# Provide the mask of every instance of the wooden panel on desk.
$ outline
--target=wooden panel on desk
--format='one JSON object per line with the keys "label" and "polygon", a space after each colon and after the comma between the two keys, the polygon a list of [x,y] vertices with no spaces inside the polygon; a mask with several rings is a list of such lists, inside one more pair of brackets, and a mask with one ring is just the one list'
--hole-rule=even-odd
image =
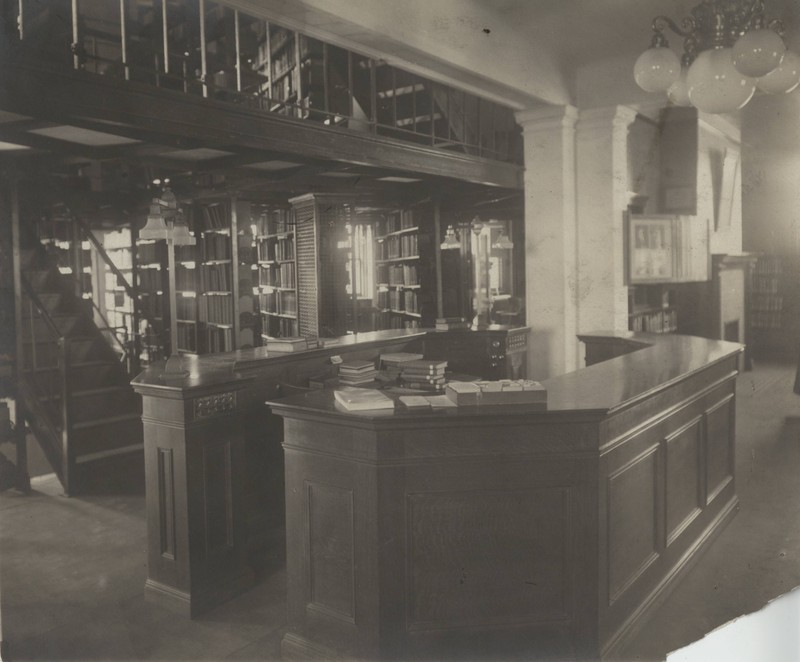
{"label": "wooden panel on desk", "polygon": [[734,419],[735,415],[734,394],[729,394],[706,411],[706,484],[707,502],[710,503],[722,491],[725,486],[733,480],[734,472]]}
{"label": "wooden panel on desk", "polygon": [[701,442],[702,419],[698,417],[666,438],[665,443],[666,535],[667,545],[671,544],[699,513],[704,504],[701,470],[702,463]]}

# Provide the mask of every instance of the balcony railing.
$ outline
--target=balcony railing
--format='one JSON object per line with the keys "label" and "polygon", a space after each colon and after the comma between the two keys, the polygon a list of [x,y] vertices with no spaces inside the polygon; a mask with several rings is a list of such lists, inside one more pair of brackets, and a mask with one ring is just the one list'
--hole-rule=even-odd
{"label": "balcony railing", "polygon": [[14,0],[19,38],[30,57],[106,76],[142,82],[188,94],[230,102],[289,117],[506,162],[521,163],[521,137],[511,109],[494,102],[421,77],[375,59],[318,40],[210,0]]}

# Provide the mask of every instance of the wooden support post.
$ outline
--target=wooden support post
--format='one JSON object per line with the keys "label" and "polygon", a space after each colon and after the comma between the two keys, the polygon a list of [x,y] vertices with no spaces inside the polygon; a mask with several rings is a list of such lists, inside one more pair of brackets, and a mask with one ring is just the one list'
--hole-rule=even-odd
{"label": "wooden support post", "polygon": [[27,493],[30,489],[30,479],[27,465],[26,424],[26,412],[20,396],[21,390],[20,385],[23,378],[24,368],[24,335],[22,327],[22,264],[18,186],[18,182],[14,181],[10,185],[10,208],[12,235],[12,262],[14,290],[15,342],[15,376],[14,380],[15,402],[15,440],[17,460],[16,465],[17,471],[16,488]]}

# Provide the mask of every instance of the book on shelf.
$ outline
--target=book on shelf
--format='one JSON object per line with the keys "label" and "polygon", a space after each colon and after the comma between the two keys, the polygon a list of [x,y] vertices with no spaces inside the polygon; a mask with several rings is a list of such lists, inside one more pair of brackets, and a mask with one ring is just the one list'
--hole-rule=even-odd
{"label": "book on shelf", "polygon": [[359,359],[347,359],[342,362],[339,367],[340,373],[343,371],[350,372],[364,372],[375,368],[374,361],[363,360]]}
{"label": "book on shelf", "polygon": [[336,402],[348,411],[389,410],[394,409],[394,400],[378,390],[350,387],[339,387],[334,391],[334,395]]}
{"label": "book on shelf", "polygon": [[418,353],[402,352],[395,352],[393,353],[385,353],[380,355],[379,358],[381,365],[385,367],[396,366],[423,359],[423,355]]}

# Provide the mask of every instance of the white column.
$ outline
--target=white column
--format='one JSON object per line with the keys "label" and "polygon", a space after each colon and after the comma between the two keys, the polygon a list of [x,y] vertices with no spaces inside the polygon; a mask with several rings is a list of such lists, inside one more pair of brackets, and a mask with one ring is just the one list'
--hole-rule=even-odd
{"label": "white column", "polygon": [[528,375],[536,380],[576,370],[578,353],[576,308],[573,295],[577,260],[575,129],[577,111],[572,105],[519,111],[515,117],[523,129],[525,165],[525,228],[526,320],[532,328],[528,357]]}
{"label": "white column", "polygon": [[628,324],[627,285],[625,285],[624,216],[629,201],[627,157],[628,128],[636,116],[636,112],[628,107],[615,106],[581,111],[576,133],[577,175],[577,229],[578,243],[577,277],[574,293],[577,305],[577,327],[579,332],[602,330],[626,331]]}

